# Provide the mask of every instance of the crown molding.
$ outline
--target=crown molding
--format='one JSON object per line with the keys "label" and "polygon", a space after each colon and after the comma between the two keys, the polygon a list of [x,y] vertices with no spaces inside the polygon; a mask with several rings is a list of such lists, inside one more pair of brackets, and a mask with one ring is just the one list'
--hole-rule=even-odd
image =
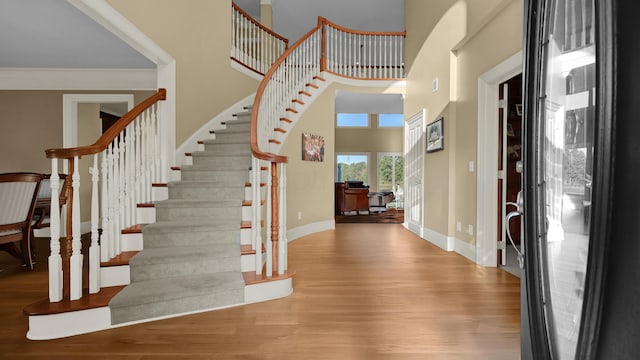
{"label": "crown molding", "polygon": [[0,68],[0,90],[157,90],[157,69],[81,69],[37,68]]}

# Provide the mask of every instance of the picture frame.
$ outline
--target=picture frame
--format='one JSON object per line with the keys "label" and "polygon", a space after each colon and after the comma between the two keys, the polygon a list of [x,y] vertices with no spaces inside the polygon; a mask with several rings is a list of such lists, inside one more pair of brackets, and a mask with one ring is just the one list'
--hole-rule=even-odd
{"label": "picture frame", "polygon": [[524,105],[520,104],[516,104],[515,106],[516,108],[516,112],[517,116],[522,116],[522,106]]}
{"label": "picture frame", "polygon": [[308,133],[302,133],[302,149],[301,147],[302,159],[303,161],[322,162],[324,161],[325,141],[324,136],[316,135]]}
{"label": "picture frame", "polygon": [[443,125],[444,117],[441,117],[433,122],[427,125],[426,132],[426,152],[429,153],[439,151],[444,149],[444,131]]}

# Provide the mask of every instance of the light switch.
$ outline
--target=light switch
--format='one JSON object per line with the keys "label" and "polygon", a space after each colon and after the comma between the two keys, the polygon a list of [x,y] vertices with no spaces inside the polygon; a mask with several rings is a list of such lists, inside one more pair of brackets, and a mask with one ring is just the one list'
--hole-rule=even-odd
{"label": "light switch", "polygon": [[469,168],[469,172],[474,172],[475,170],[475,165],[474,161],[469,161],[468,168]]}

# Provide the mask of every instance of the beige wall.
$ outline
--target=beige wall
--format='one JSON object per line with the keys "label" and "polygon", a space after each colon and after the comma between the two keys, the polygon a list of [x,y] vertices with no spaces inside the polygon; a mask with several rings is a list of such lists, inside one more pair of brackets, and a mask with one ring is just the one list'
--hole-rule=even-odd
{"label": "beige wall", "polygon": [[[45,149],[61,148],[63,143],[63,118],[62,107],[64,94],[94,94],[105,93],[134,94],[134,104],[138,104],[153,93],[149,91],[108,91],[0,91],[0,127],[0,172],[28,172],[51,173],[51,160],[46,158]],[[99,104],[92,104],[80,103],[78,107],[78,145],[82,146],[94,143],[100,135],[99,110]],[[81,221],[90,221],[90,201],[91,181],[88,168],[92,159],[88,157],[81,159],[80,170],[81,180],[80,195],[81,205]],[[69,172],[59,163],[59,173]]]}
{"label": "beige wall", "polygon": [[[147,91],[76,91],[44,90],[40,91],[22,90],[0,90],[0,97],[0,139],[0,172],[10,172],[25,171],[43,173],[51,173],[51,164],[45,153],[46,149],[62,147],[63,141],[62,112],[63,94],[101,94],[105,93],[114,94],[133,94],[135,105],[154,93]],[[78,145],[89,145],[79,142]]]}
{"label": "beige wall", "polygon": [[[423,108],[427,109],[426,124],[444,116],[445,151],[425,154],[424,209],[423,227],[471,244],[475,244],[476,214],[476,172],[469,172],[469,161],[476,162],[478,107],[478,77],[521,49],[522,27],[522,0],[459,0],[446,9],[435,25],[420,24],[418,14],[428,12],[431,7],[430,3],[417,0],[406,0],[405,5],[407,28],[407,52],[416,54],[407,77],[407,94],[405,100],[405,117],[409,117]],[[433,80],[438,79],[438,91],[432,91]],[[409,32],[409,29],[421,29],[429,34]],[[418,49],[414,49],[421,37],[426,37]],[[473,225],[474,231],[471,235],[467,231],[469,225]],[[455,230],[458,220],[462,226],[462,231]],[[443,11],[440,3],[436,11]]]}
{"label": "beige wall", "polygon": [[[403,153],[403,128],[377,128],[378,114],[370,114],[370,128],[335,128],[335,153],[354,152],[369,153],[369,179],[370,191],[377,191],[382,190],[377,188],[378,183],[377,172],[378,153],[385,152],[390,152]],[[334,179],[336,177],[334,169]]]}
{"label": "beige wall", "polygon": [[250,94],[256,91],[258,84],[256,80],[231,68],[230,61],[231,37],[231,0],[192,0],[186,1],[164,0],[108,0],[109,4],[124,16],[168,53],[176,59],[177,92],[176,97],[176,144],[180,144],[213,117]]}
{"label": "beige wall", "polygon": [[[335,127],[335,95],[338,90],[352,92],[387,93],[391,94],[404,93],[403,89],[395,88],[367,88],[334,83],[326,89],[304,113],[290,133],[282,148],[281,153],[290,158],[287,170],[288,184],[288,200],[287,204],[288,212],[287,225],[289,229],[324,221],[334,220],[334,208],[335,154],[336,148],[345,149],[340,151],[360,151],[363,147],[368,147],[372,153],[376,151],[403,151],[402,134],[399,138],[391,137],[387,138],[378,131],[380,145],[366,145],[371,139],[364,137],[355,137],[345,140],[345,134],[337,134]],[[320,162],[301,161],[301,137],[303,132],[325,136],[325,162]],[[392,133],[403,132],[397,129],[389,131]],[[298,212],[302,212],[302,219],[298,219]],[[348,140],[353,144],[345,145]]]}
{"label": "beige wall", "polygon": [[[470,173],[468,169],[468,161],[477,162],[478,83],[478,78],[484,73],[516,53],[522,48],[523,4],[522,0],[513,0],[494,17],[495,18],[464,44],[457,52],[457,63],[458,71],[457,114],[456,143],[463,145],[457,147],[456,162],[456,219],[462,222],[463,228],[468,224],[472,224],[476,229],[476,173]],[[469,243],[475,244],[475,236],[463,232],[455,236]]]}

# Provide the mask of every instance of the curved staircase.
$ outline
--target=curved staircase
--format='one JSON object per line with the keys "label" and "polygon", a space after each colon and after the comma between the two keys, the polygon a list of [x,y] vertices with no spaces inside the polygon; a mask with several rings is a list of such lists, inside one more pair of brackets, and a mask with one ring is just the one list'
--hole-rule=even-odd
{"label": "curved staircase", "polygon": [[[116,259],[102,264],[101,270],[103,287],[98,294],[87,294],[81,300],[53,303],[42,301],[28,306],[24,311],[30,318],[30,329],[27,337],[31,339],[47,339],[105,329],[125,323],[145,321],[234,306],[286,296],[292,292],[292,270],[281,276],[255,276],[255,256],[264,256],[250,249],[250,229],[246,224],[251,218],[245,209],[253,202],[249,180],[251,157],[249,139],[251,110],[237,113],[234,120],[225,121],[226,128],[214,131],[213,138],[201,141],[201,150],[192,152],[192,163],[179,168],[179,179],[166,184],[166,192],[157,191],[156,196],[167,198],[138,207],[139,219],[148,219],[148,224],[140,224],[123,231],[123,245],[125,252]],[[83,324],[82,317],[93,317],[93,324]],[[103,312],[101,319],[85,312]]]}

